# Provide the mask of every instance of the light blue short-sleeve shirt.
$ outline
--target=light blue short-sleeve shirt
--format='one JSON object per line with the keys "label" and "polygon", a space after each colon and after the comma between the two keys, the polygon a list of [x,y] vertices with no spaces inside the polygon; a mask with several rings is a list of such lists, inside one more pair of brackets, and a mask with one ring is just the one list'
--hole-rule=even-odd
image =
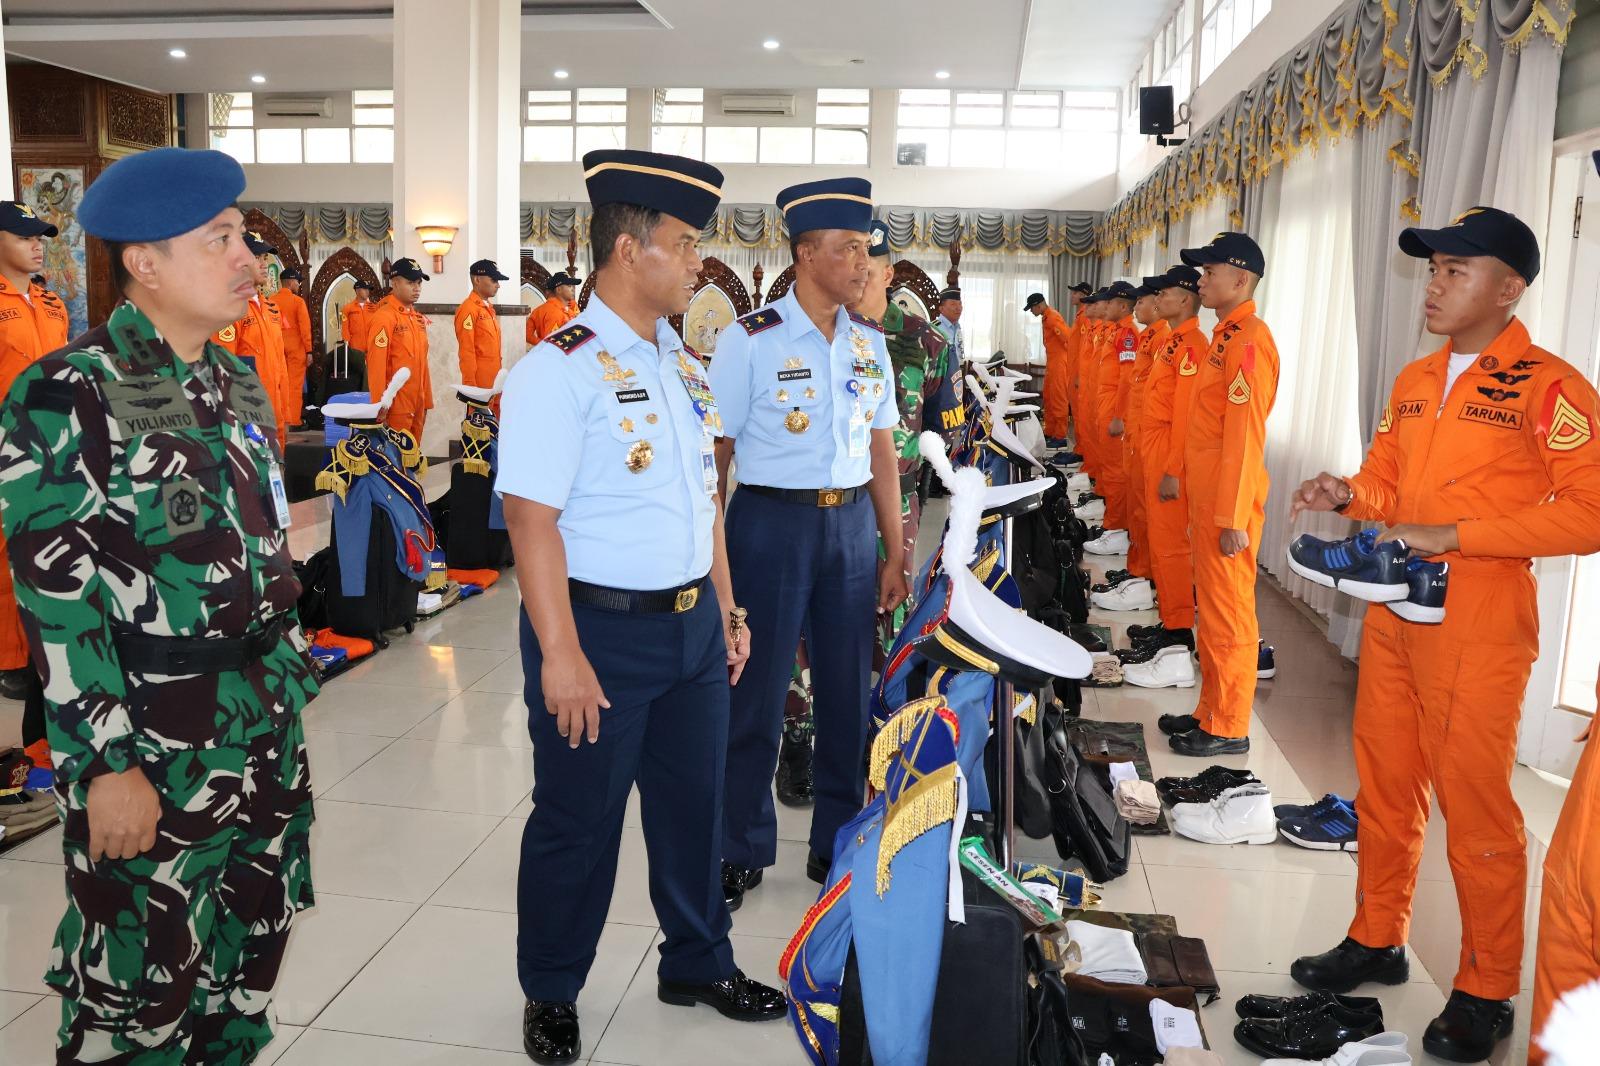
{"label": "light blue short-sleeve shirt", "polygon": [[726,436],[734,439],[738,479],[740,483],[790,489],[854,488],[871,479],[870,429],[890,429],[898,423],[892,368],[881,328],[867,319],[838,309],[831,345],[802,309],[792,289],[783,298],[742,318],[719,335],[717,350],[711,362],[710,377]]}
{"label": "light blue short-sleeve shirt", "polygon": [[655,342],[644,340],[593,294],[585,311],[534,348],[510,370],[503,396],[495,491],[557,508],[570,577],[613,588],[655,590],[676,587],[706,576],[712,567],[715,475],[712,450],[720,422],[702,367],[664,319],[658,320]]}

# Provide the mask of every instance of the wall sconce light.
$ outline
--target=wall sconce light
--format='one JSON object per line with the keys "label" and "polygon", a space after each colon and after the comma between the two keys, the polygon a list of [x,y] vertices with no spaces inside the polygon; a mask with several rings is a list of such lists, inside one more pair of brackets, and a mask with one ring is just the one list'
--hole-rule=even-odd
{"label": "wall sconce light", "polygon": [[433,268],[435,273],[442,273],[444,256],[448,254],[452,246],[458,227],[450,226],[417,226],[416,230],[424,251],[433,257]]}

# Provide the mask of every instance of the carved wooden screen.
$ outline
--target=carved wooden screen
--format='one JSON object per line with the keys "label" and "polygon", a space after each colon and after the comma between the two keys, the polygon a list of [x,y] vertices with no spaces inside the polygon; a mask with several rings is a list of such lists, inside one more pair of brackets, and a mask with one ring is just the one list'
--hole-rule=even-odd
{"label": "carved wooden screen", "polygon": [[923,270],[910,261],[903,259],[896,263],[890,286],[892,299],[905,311],[931,321],[936,317],[936,302],[939,289]]}
{"label": "carved wooden screen", "polygon": [[773,303],[785,295],[793,285],[795,276],[794,268],[792,264],[784,269],[773,282],[766,294],[763,305]]}
{"label": "carved wooden screen", "polygon": [[365,281],[376,293],[379,288],[377,272],[357,253],[350,247],[342,247],[323,263],[311,283],[307,300],[312,330],[314,351],[328,351],[341,339],[337,315],[342,303],[329,304],[329,297],[342,277],[348,276],[355,281]]}
{"label": "carved wooden screen", "polygon": [[714,256],[703,259],[703,268],[686,314],[670,316],[669,322],[689,346],[706,358],[714,353],[718,335],[737,318],[753,310],[752,301],[743,283],[730,267]]}
{"label": "carved wooden screen", "polygon": [[536,306],[549,298],[551,273],[534,258],[531,252],[523,250],[520,259],[520,287],[525,290],[531,287],[536,294],[530,306]]}
{"label": "carved wooden screen", "polygon": [[268,216],[255,207],[245,213],[245,228],[257,233],[269,244],[273,246],[283,268],[293,268],[301,274],[303,287],[309,281],[305,258],[283,230]]}

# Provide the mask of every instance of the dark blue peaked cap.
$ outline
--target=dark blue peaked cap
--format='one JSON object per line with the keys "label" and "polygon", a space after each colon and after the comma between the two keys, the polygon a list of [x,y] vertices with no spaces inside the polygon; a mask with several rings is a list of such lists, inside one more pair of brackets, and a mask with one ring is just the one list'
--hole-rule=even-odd
{"label": "dark blue peaked cap", "polygon": [[194,230],[237,201],[247,183],[242,167],[234,158],[220,151],[165,147],[128,156],[112,164],[87,188],[76,216],[86,233],[116,243],[136,243],[169,239]]}
{"label": "dark blue peaked cap", "polygon": [[686,157],[634,150],[597,150],[585,154],[582,161],[584,176],[591,203],[595,206],[614,203],[634,204],[659,211],[702,230],[713,216],[722,196],[723,173],[714,166]]}
{"label": "dark blue peaked cap", "polygon": [[870,231],[872,208],[870,181],[859,178],[835,178],[805,183],[789,187],[776,196],[776,205],[784,212],[790,238],[815,230],[847,230],[865,233]]}

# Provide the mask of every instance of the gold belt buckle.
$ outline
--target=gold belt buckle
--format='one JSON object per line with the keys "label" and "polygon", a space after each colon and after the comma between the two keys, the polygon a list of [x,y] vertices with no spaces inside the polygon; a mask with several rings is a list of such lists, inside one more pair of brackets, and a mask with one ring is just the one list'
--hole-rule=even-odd
{"label": "gold belt buckle", "polygon": [[698,586],[682,590],[677,593],[674,608],[674,613],[682,613],[692,610],[697,604],[701,589]]}
{"label": "gold belt buckle", "polygon": [[841,490],[833,489],[818,490],[817,506],[824,508],[831,508],[840,506],[843,502]]}

